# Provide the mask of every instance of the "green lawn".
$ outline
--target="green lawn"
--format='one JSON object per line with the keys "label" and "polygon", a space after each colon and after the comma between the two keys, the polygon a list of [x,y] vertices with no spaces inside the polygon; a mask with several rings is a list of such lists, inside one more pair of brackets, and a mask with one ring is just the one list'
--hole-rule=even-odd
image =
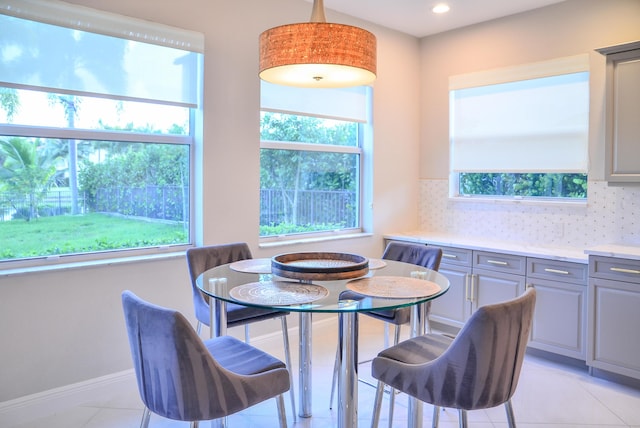
{"label": "green lawn", "polygon": [[186,243],[189,235],[182,224],[170,224],[99,214],[86,214],[88,215],[43,217],[31,221],[17,220],[0,222],[0,260],[51,255],[57,255],[130,248]]}

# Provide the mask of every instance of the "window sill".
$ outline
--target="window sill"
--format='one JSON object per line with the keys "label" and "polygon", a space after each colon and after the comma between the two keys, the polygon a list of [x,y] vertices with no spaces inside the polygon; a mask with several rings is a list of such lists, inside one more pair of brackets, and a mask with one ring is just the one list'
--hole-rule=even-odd
{"label": "window sill", "polygon": [[133,263],[153,261],[164,259],[168,259],[181,257],[185,258],[185,251],[175,251],[159,254],[152,254],[124,257],[106,258],[98,260],[69,262],[54,264],[25,266],[6,269],[0,269],[0,277],[4,277],[36,273],[57,271],[89,268],[129,263]]}
{"label": "window sill", "polygon": [[273,248],[299,244],[315,243],[339,240],[363,238],[373,236],[373,233],[358,233],[339,235],[317,237],[301,238],[283,237],[277,240],[272,240],[259,243],[259,248]]}
{"label": "window sill", "polygon": [[512,198],[509,198],[475,197],[455,196],[449,196],[448,201],[455,203],[473,203],[480,204],[503,205],[517,205],[540,206],[556,206],[569,207],[586,208],[588,203],[586,199],[579,200],[561,199],[557,200],[551,199]]}

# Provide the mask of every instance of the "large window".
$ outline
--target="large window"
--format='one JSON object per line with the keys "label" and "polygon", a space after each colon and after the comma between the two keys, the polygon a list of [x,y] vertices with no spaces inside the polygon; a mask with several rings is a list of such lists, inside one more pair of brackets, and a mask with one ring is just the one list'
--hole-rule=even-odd
{"label": "large window", "polygon": [[0,261],[35,260],[64,257],[78,259],[90,254],[141,253],[192,243],[192,216],[193,168],[202,74],[202,36],[197,34],[61,3],[16,0],[1,3],[0,14]]}
{"label": "large window", "polygon": [[262,82],[261,138],[260,235],[264,240],[275,237],[326,234],[340,234],[361,230],[361,216],[363,172],[363,144],[367,136],[366,117],[369,88],[333,89],[303,89],[277,86]]}
{"label": "large window", "polygon": [[588,56],[582,55],[573,57],[505,69],[487,71],[452,77],[450,83],[451,196],[513,198],[585,200],[587,192],[589,89]]}

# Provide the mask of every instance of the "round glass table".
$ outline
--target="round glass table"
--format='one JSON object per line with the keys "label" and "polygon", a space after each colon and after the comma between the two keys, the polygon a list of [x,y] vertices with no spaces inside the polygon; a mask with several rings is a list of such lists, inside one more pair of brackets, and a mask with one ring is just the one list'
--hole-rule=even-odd
{"label": "round glass table", "polygon": [[[311,417],[311,317],[313,313],[336,313],[339,317],[339,349],[338,356],[341,366],[338,379],[338,427],[351,428],[357,426],[358,379],[357,370],[358,313],[412,307],[411,324],[411,337],[424,334],[426,322],[426,306],[422,304],[443,295],[449,288],[449,280],[438,272],[416,265],[388,260],[369,259],[369,272],[359,278],[326,281],[320,280],[304,281],[279,277],[271,274],[271,259],[251,259],[219,266],[206,271],[197,278],[197,286],[214,301],[211,307],[211,333],[217,336],[226,334],[226,302],[234,303],[246,306],[299,313],[299,416]],[[415,400],[410,400],[409,411],[409,425],[418,426],[422,418],[421,405]]]}

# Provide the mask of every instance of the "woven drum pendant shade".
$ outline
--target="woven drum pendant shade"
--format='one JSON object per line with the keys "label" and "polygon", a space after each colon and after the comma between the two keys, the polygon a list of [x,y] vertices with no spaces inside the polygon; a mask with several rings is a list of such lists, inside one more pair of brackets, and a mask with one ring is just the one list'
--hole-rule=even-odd
{"label": "woven drum pendant shade", "polygon": [[376,37],[368,31],[354,26],[323,22],[310,22],[285,25],[270,29],[260,34],[260,78],[269,82],[282,85],[318,88],[329,88],[365,85],[372,83],[376,77]]}

